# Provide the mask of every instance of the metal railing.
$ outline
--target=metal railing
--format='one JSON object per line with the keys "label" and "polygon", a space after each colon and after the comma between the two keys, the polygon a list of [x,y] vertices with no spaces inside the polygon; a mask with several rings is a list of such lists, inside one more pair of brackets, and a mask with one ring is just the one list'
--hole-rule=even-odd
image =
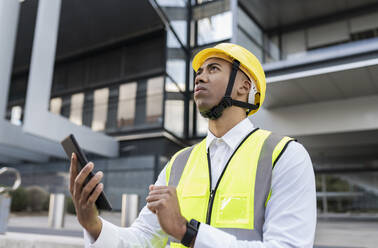
{"label": "metal railing", "polygon": [[4,167],[0,169],[0,175],[6,173],[14,174],[15,178],[14,182],[12,186],[0,186],[0,234],[6,233],[11,204],[11,198],[9,194],[9,192],[16,190],[21,184],[21,177],[19,171],[13,168],[8,167]]}

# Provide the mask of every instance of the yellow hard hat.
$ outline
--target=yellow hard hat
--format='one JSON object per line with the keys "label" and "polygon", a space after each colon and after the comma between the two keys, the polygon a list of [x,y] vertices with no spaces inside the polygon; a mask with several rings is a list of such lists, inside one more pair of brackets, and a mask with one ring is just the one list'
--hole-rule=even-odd
{"label": "yellow hard hat", "polygon": [[194,71],[197,71],[204,62],[209,58],[214,57],[223,59],[232,63],[234,59],[238,60],[240,63],[240,69],[251,79],[256,83],[257,90],[260,94],[256,94],[255,99],[253,104],[259,104],[259,108],[251,111],[248,115],[251,115],[259,110],[265,98],[266,89],[266,85],[265,74],[261,64],[259,60],[249,51],[243,47],[235,44],[229,43],[221,43],[212,48],[207,48],[197,53],[193,59],[192,64]]}

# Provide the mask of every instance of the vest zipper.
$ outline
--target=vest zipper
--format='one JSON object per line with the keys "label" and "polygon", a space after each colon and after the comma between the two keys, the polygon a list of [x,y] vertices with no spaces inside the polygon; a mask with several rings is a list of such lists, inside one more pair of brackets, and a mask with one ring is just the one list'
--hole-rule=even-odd
{"label": "vest zipper", "polygon": [[206,223],[210,225],[211,218],[211,214],[213,202],[215,191],[212,190],[212,185],[211,168],[210,152],[209,148],[207,152],[208,166],[209,172],[210,190],[210,196],[208,204],[207,214],[206,219]]}
{"label": "vest zipper", "polygon": [[214,199],[215,191],[216,190],[211,190],[210,192],[210,196],[208,206],[207,214],[206,223],[210,225],[211,217],[211,213]]}
{"label": "vest zipper", "polygon": [[218,180],[214,189],[215,190],[212,190],[212,186],[211,167],[210,152],[209,148],[207,152],[208,166],[209,171],[210,189],[210,195],[209,200],[207,213],[206,220],[206,224],[210,225],[211,219],[212,209],[214,201],[214,197],[219,184],[226,170],[229,163],[236,152],[239,148],[244,142],[247,138],[251,136],[254,132],[258,130],[260,128],[256,128],[246,136],[238,146],[230,157],[225,166]]}

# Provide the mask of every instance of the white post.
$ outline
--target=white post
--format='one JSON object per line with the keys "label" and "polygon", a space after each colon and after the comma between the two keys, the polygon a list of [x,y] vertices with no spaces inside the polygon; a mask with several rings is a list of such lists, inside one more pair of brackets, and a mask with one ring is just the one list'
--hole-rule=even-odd
{"label": "white post", "polygon": [[138,215],[138,201],[139,199],[137,194],[123,194],[122,197],[122,206],[121,225],[123,227],[127,227],[131,226],[131,225],[137,217]]}
{"label": "white post", "polygon": [[7,194],[0,194],[0,234],[4,234],[6,232],[7,228],[8,219],[10,210],[11,201],[11,197],[6,193]]}
{"label": "white post", "polygon": [[50,197],[49,209],[48,220],[48,225],[49,227],[58,229],[64,227],[65,207],[65,195],[63,194],[51,194]]}

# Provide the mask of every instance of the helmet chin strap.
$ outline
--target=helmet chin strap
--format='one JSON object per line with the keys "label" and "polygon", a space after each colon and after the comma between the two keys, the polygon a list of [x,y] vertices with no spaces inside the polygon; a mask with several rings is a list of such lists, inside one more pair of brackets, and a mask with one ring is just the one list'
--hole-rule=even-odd
{"label": "helmet chin strap", "polygon": [[230,75],[228,84],[225,95],[218,105],[215,106],[208,110],[200,112],[203,117],[208,118],[212,120],[215,120],[222,116],[223,111],[227,108],[234,105],[242,108],[246,108],[250,110],[246,113],[248,114],[251,111],[257,109],[259,106],[259,104],[256,105],[245,102],[235,100],[231,98],[231,95],[235,80],[237,72],[239,69],[240,63],[238,60],[234,60],[232,64],[232,70]]}

